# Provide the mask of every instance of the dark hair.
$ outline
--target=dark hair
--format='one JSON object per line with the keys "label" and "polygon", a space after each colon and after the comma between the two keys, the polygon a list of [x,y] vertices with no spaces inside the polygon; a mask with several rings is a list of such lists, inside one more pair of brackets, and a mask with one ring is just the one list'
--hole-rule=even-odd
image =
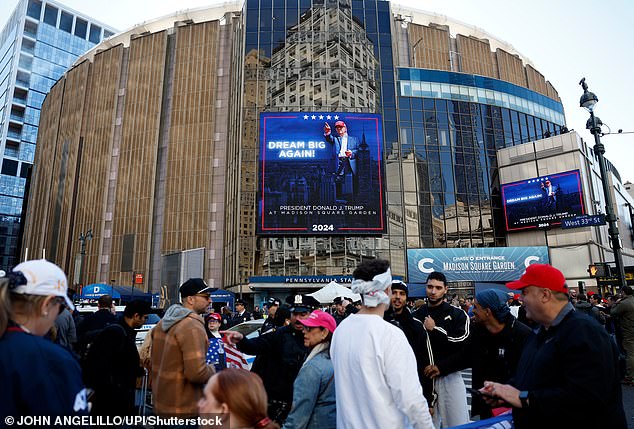
{"label": "dark hair", "polygon": [[633,295],[633,290],[631,286],[627,285],[622,287],[622,292],[623,290],[624,294],[629,296]]}
{"label": "dark hair", "polygon": [[284,304],[279,306],[275,313],[272,320],[274,325],[277,327],[281,327],[285,325],[286,319],[291,319],[291,314],[288,306]]}
{"label": "dark hair", "polygon": [[442,282],[444,286],[447,286],[447,280],[445,275],[441,272],[437,271],[432,271],[428,276],[426,280],[427,283],[431,280],[435,280],[440,281]]}
{"label": "dark hair", "polygon": [[111,308],[111,307],[113,303],[113,298],[109,295],[105,294],[107,295],[102,295],[98,300],[98,307],[101,308]]}
{"label": "dark hair", "polygon": [[594,299],[600,301],[602,300],[602,298],[601,294],[596,293],[591,296],[591,299]]}
{"label": "dark hair", "polygon": [[256,427],[260,429],[267,429],[280,428],[275,422],[267,420],[267,395],[260,377],[256,374],[243,369],[233,368],[228,368],[218,373],[211,378],[209,384],[215,379],[216,383],[212,384],[211,392],[218,402],[227,404],[229,410],[241,420],[249,427]]}
{"label": "dark hair", "polygon": [[125,307],[123,315],[128,318],[132,318],[135,314],[146,315],[151,313],[151,309],[150,304],[146,301],[136,299],[130,302]]}
{"label": "dark hair", "polygon": [[385,272],[389,269],[390,265],[389,261],[380,259],[373,259],[362,263],[354,270],[353,275],[354,278],[366,281],[371,281],[376,275],[381,274]]}
{"label": "dark hair", "polygon": [[577,300],[580,301],[587,302],[587,296],[585,294],[581,293],[577,295]]}

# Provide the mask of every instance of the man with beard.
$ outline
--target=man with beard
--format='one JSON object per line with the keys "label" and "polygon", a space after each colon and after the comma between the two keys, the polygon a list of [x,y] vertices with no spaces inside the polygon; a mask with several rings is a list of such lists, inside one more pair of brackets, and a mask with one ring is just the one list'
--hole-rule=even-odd
{"label": "man with beard", "polygon": [[[462,353],[465,342],[469,336],[469,318],[463,310],[449,304],[444,300],[448,290],[446,277],[443,273],[434,271],[427,277],[426,291],[428,303],[415,312],[413,316],[422,322],[428,334],[431,345],[430,356],[430,362],[441,361],[450,358],[454,355]],[[469,422],[466,395],[466,388],[459,370],[445,375],[437,377],[434,384],[435,391],[438,395],[436,410],[433,417],[436,428],[458,426]]]}
{"label": "man with beard", "polygon": [[[451,355],[449,359],[438,361],[433,365],[426,369],[425,374],[430,377],[435,377],[468,368],[473,368],[473,375],[472,388],[477,389],[483,388],[485,380],[489,380],[504,383],[508,382],[515,374],[518,362],[522,352],[524,344],[531,333],[531,329],[519,321],[513,316],[507,303],[507,296],[504,292],[494,289],[488,289],[476,293],[473,312],[474,316],[471,328],[471,334],[466,342],[463,353]],[[479,396],[472,396],[472,416],[479,415],[481,419],[493,417],[491,409]]]}
{"label": "man with beard", "polygon": [[436,399],[433,390],[432,379],[424,375],[424,370],[430,363],[428,350],[429,340],[426,330],[421,322],[413,317],[407,308],[408,286],[400,280],[393,280],[391,287],[392,291],[391,298],[391,307],[385,312],[384,319],[401,329],[405,335],[415,355],[419,380],[423,389],[423,393],[428,403],[432,415]]}
{"label": "man with beard", "polygon": [[291,321],[290,325],[282,327],[271,333],[251,339],[244,338],[242,334],[236,331],[225,331],[226,339],[244,353],[257,356],[251,370],[261,377],[268,396],[268,416],[282,425],[291,409],[293,394],[293,384],[308,352],[308,348],[304,346],[303,325],[299,322],[308,318],[312,309],[319,307],[319,302],[313,297],[298,294],[290,296],[285,300],[291,307]]}

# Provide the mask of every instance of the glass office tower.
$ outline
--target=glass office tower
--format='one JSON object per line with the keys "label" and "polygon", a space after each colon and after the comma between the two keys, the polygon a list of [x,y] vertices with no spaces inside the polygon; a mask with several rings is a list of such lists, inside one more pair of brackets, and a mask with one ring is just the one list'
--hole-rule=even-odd
{"label": "glass office tower", "polygon": [[34,158],[36,139],[42,102],[50,89],[79,56],[98,43],[114,34],[116,30],[52,1],[20,0],[0,35],[0,152],[2,156],[0,175],[0,269],[6,269],[16,264],[16,256],[21,226],[21,218],[26,184]]}

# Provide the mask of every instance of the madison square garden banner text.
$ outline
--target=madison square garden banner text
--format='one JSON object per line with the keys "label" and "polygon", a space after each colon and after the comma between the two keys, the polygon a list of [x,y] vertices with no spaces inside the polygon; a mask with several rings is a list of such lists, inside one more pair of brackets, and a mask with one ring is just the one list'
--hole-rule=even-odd
{"label": "madison square garden banner text", "polygon": [[380,115],[355,113],[292,112],[276,113],[267,112],[260,115],[260,145],[258,207],[258,234],[310,235],[361,234],[381,234],[385,232],[384,199],[382,123]]}

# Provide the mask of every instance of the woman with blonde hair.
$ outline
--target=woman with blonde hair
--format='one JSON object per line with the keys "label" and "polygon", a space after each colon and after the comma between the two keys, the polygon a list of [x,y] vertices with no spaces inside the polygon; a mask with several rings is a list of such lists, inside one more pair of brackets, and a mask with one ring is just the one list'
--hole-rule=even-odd
{"label": "woman with blonde hair", "polygon": [[262,381],[258,375],[242,369],[230,368],[214,374],[208,382],[204,389],[203,398],[198,402],[199,414],[203,422],[207,418],[212,419],[211,414],[223,414],[223,425],[228,421],[230,429],[279,429],[279,425],[267,417],[267,396]]}
{"label": "woman with blonde hair", "polygon": [[21,263],[0,279],[0,381],[0,421],[4,421],[9,416],[16,417],[21,415],[52,416],[87,414],[89,409],[79,365],[68,350],[43,338],[54,325],[55,320],[65,307],[75,309],[67,294],[67,282],[65,274],[58,266],[45,260],[34,260]]}

